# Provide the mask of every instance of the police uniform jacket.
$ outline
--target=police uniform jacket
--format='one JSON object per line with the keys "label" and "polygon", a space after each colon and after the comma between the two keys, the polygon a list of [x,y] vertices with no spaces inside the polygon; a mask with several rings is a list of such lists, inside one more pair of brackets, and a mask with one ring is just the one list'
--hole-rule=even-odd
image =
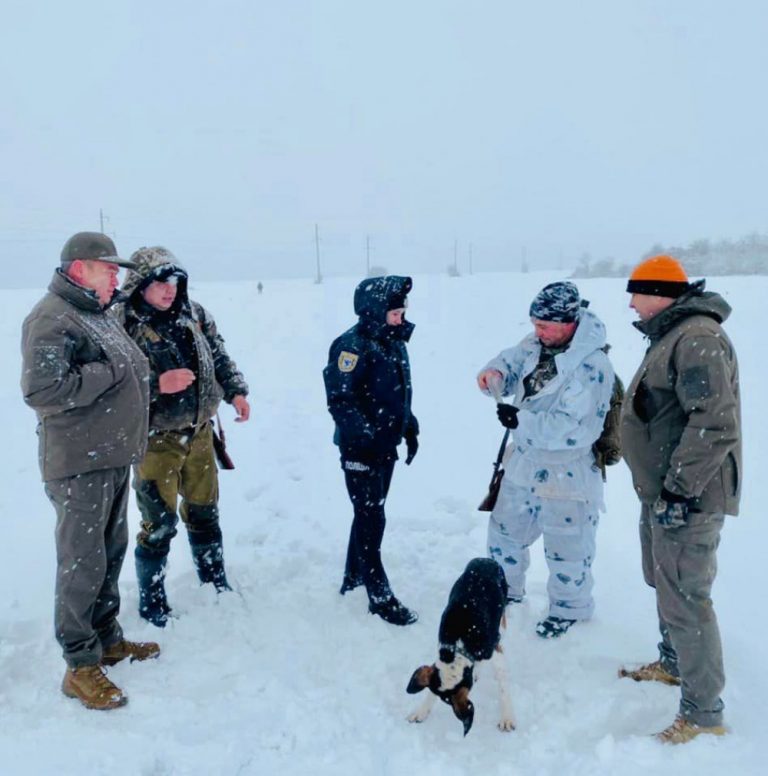
{"label": "police uniform jacket", "polygon": [[386,311],[404,306],[404,299],[411,287],[411,278],[389,276],[364,280],[355,291],[355,311],[359,317],[359,322],[335,340],[330,347],[328,363],[324,371],[328,408],[336,424],[334,439],[344,460],[371,462],[389,457],[397,458],[396,448],[405,436],[418,434],[418,423],[411,410],[412,389],[409,360],[406,345],[415,326],[406,320],[399,327],[386,324]]}

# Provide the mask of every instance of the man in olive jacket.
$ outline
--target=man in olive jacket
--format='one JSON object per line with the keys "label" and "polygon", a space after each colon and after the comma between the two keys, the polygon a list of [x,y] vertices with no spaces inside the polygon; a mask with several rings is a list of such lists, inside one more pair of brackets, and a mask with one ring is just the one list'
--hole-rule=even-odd
{"label": "man in olive jacket", "polygon": [[135,487],[142,520],[135,553],[139,595],[139,614],[157,627],[165,627],[170,612],[164,582],[171,541],[177,532],[178,512],[185,525],[200,583],[212,583],[218,592],[230,589],[225,573],[218,507],[218,486],[212,420],[222,399],[234,406],[239,422],[249,418],[248,387],[236,364],[231,360],[211,314],[187,295],[187,272],[168,249],[159,246],[139,248],[131,257],[135,265],[121,288],[127,298],[121,310],[127,332],[150,361],[150,430],[147,454],[135,471]]}
{"label": "man in olive jacket", "polygon": [[661,255],[644,261],[633,271],[626,290],[632,294],[630,305],[641,318],[635,325],[650,341],[646,355],[627,391],[623,405],[621,429],[624,455],[632,473],[634,486],[641,502],[640,534],[645,582],[655,588],[661,635],[660,659],[635,670],[619,672],[638,681],[651,680],[681,686],[681,700],[677,720],[657,736],[663,742],[683,743],[702,733],[722,734],[724,672],[720,635],[710,593],[716,572],[716,553],[725,516],[738,514],[741,462],[741,427],[738,366],[734,347],[720,326],[730,313],[730,307],[719,294],[704,291],[704,280],[690,284],[684,269],[674,258]]}
{"label": "man in olive jacket", "polygon": [[68,667],[61,690],[90,708],[107,709],[125,704],[127,697],[106,676],[102,668],[126,657],[142,660],[159,654],[158,644],[126,642],[117,619],[120,603],[118,580],[127,545],[127,507],[130,464],[140,460],[146,448],[148,413],[148,368],[146,359],[106,309],[115,301],[118,267],[131,265],[118,257],[112,240],[100,233],[78,233],[67,241],[47,294],[38,302],[24,322],[22,338],[23,369],[21,383],[25,402],[35,410],[38,418],[39,460],[46,491],[57,513],[56,536],[57,557],[55,631]]}

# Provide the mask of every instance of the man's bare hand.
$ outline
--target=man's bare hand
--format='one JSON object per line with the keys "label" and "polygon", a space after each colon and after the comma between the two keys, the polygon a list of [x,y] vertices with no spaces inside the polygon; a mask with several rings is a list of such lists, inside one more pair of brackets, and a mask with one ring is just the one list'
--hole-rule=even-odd
{"label": "man's bare hand", "polygon": [[248,420],[250,415],[250,406],[245,396],[241,395],[237,395],[232,399],[232,404],[237,414],[235,422],[244,422]]}
{"label": "man's bare hand", "polygon": [[477,378],[478,387],[483,391],[487,393],[496,394],[501,392],[503,385],[503,376],[500,371],[493,369],[489,369],[480,373]]}
{"label": "man's bare hand", "polygon": [[196,378],[191,369],[184,368],[169,370],[163,373],[159,377],[159,389],[161,394],[170,394],[177,393],[184,390],[192,384]]}

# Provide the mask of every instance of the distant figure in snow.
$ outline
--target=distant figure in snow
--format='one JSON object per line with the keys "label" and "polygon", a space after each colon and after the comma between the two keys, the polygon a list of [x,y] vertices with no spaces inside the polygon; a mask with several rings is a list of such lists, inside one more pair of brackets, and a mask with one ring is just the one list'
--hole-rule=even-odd
{"label": "distant figure in snow", "polygon": [[624,451],[641,504],[640,527],[643,572],[646,583],[655,589],[660,632],[659,659],[636,670],[621,669],[620,676],[681,686],[681,699],[677,719],[656,737],[666,743],[684,743],[702,733],[722,735],[724,671],[720,636],[710,594],[717,568],[716,554],[725,514],[738,515],[741,480],[741,423],[738,364],[734,348],[721,326],[732,310],[719,294],[704,291],[705,281],[690,283],[683,267],[672,256],[658,255],[637,265],[626,286],[640,320],[633,325],[649,339],[649,348],[629,388],[623,405],[621,428]]}
{"label": "distant figure in snow", "polygon": [[149,397],[147,361],[107,310],[116,298],[118,268],[134,266],[119,257],[112,239],[100,233],[80,232],[66,242],[47,294],[37,303],[24,322],[22,337],[23,366],[21,384],[25,402],[37,411],[40,465],[46,493],[55,508],[57,565],[55,604],[55,633],[67,665],[61,691],[89,708],[103,710],[125,705],[128,697],[108,679],[102,666],[114,664],[127,657],[142,660],[159,655],[159,646],[153,642],[141,643],[126,641],[117,619],[120,606],[118,580],[128,543],[127,516],[129,465],[141,459],[146,448]]}
{"label": "distant figure in snow", "polygon": [[170,612],[164,582],[171,539],[177,534],[177,502],[181,495],[180,513],[185,526],[200,583],[212,583],[218,592],[231,589],[226,578],[218,506],[219,487],[215,458],[213,421],[222,398],[234,406],[238,421],[247,421],[250,413],[245,379],[227,353],[212,316],[201,305],[189,299],[187,292],[187,272],[168,249],[161,247],[140,248],[130,257],[136,266],[127,276],[121,291],[127,298],[123,311],[126,330],[150,361],[150,433],[147,454],[136,468],[134,485],[142,518],[135,554],[140,616],[158,627],[165,627]]}
{"label": "distant figure in snow", "polygon": [[369,611],[396,625],[406,625],[417,621],[417,614],[403,605],[393,594],[381,558],[381,544],[385,527],[384,507],[397,457],[397,446],[405,439],[407,450],[406,464],[410,465],[417,453],[419,425],[411,410],[411,377],[406,345],[415,326],[405,319],[407,296],[412,286],[411,277],[385,276],[362,280],[354,293],[354,309],[360,321],[332,343],[324,376],[329,410],[336,424],[334,442],[339,446],[347,490],[353,506],[354,517],[350,533],[345,571],[340,594],[365,584],[369,600]]}
{"label": "distant figure in snow", "polygon": [[545,639],[562,636],[577,620],[589,620],[594,610],[592,564],[595,554],[599,510],[603,509],[603,481],[591,447],[601,435],[614,384],[614,372],[606,352],[606,326],[582,303],[577,287],[568,281],[546,285],[532,301],[529,312],[534,331],[515,346],[505,350],[487,364],[476,378],[483,393],[514,397],[516,404],[498,403],[497,412],[501,425],[513,430],[513,440],[505,454],[505,470],[497,502],[489,518],[488,554],[502,565],[509,584],[509,602],[521,602],[525,594],[525,577],[530,561],[528,548],[542,533],[548,568],[549,615],[537,624],[536,633]]}
{"label": "distant figure in snow", "polygon": [[257,291],[259,295],[262,294],[263,290],[263,285],[261,281],[260,280],[257,284]]}

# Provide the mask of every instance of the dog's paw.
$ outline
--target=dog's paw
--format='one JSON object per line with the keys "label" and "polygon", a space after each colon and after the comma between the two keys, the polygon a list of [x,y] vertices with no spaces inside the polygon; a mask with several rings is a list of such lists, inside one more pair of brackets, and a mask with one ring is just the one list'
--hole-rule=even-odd
{"label": "dog's paw", "polygon": [[427,710],[427,712],[415,711],[407,716],[407,721],[410,723],[420,723],[424,721],[428,717],[429,713]]}
{"label": "dog's paw", "polygon": [[510,718],[505,718],[500,720],[497,726],[500,731],[505,732],[509,732],[515,729],[516,725],[514,719]]}

